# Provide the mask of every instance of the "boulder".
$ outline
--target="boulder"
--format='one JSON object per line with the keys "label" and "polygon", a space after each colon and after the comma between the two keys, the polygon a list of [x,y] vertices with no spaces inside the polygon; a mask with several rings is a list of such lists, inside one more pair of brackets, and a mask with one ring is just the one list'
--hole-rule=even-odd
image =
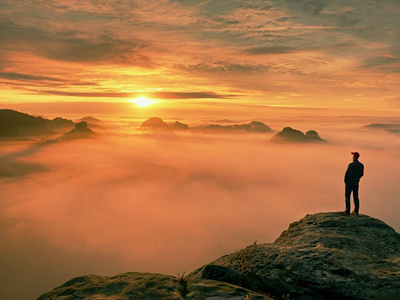
{"label": "boulder", "polygon": [[[287,230],[283,232],[275,242],[267,244],[253,245],[213,261],[210,265],[226,267],[238,271],[244,280],[242,286],[249,289],[266,293],[278,298],[286,297],[300,299],[396,299],[400,293],[400,235],[390,227],[381,221],[365,215],[346,217],[342,216],[338,213],[319,213],[313,215],[309,215],[297,222],[292,223]],[[190,274],[188,278],[201,278],[207,265]],[[212,279],[224,281],[224,276]]]}
{"label": "boulder", "polygon": [[122,274],[115,276],[99,276],[91,275],[74,278],[62,285],[40,296],[37,300],[55,300],[78,299],[126,300],[211,300],[266,300],[271,299],[263,295],[259,294],[240,287],[217,281],[209,280],[188,280],[183,276],[180,278],[161,274],[137,273],[132,272]]}

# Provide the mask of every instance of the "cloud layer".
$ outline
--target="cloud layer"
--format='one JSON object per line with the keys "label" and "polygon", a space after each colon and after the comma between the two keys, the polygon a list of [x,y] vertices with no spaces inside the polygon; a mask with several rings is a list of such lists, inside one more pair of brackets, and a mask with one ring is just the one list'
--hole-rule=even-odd
{"label": "cloud layer", "polygon": [[126,93],[161,92],[183,94],[214,98],[208,91],[212,91],[219,95],[231,95],[233,90],[242,97],[243,102],[251,98],[263,99],[263,103],[299,106],[299,99],[302,106],[327,107],[356,107],[360,105],[386,110],[398,107],[386,98],[399,97],[400,46],[397,38],[400,28],[399,16],[400,6],[396,0],[336,1],[202,1],[115,1],[101,2],[85,1],[35,1],[27,0],[16,2],[5,0],[0,7],[0,55],[0,67],[2,82],[7,89],[24,88],[42,95],[85,97],[103,94],[105,98],[114,98]]}
{"label": "cloud layer", "polygon": [[[360,189],[361,212],[381,219],[399,231],[398,183],[395,175],[400,165],[398,151],[400,135],[380,131],[371,131],[349,124],[338,124],[333,125],[315,124],[316,128],[331,143],[320,145],[287,145],[268,142],[273,134],[241,135],[208,134],[184,132],[144,132],[114,127],[95,140],[61,141],[57,143],[35,144],[28,142],[3,143],[1,163],[14,172],[2,172],[0,180],[1,216],[0,230],[1,250],[2,278],[1,283],[2,299],[13,299],[17,293],[20,299],[30,299],[72,277],[90,273],[110,275],[128,271],[159,272],[175,275],[190,271],[219,256],[252,244],[256,239],[260,242],[271,242],[292,222],[309,213],[324,211],[341,211],[344,207],[343,174],[351,158],[350,151],[359,151],[366,170]],[[298,123],[295,127],[304,130],[310,128],[309,124]]]}

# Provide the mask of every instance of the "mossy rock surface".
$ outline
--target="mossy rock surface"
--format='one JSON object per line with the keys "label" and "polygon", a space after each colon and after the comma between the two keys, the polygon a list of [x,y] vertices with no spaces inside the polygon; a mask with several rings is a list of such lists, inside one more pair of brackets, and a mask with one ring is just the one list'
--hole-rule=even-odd
{"label": "mossy rock surface", "polygon": [[40,300],[74,300],[78,299],[97,300],[104,299],[111,300],[130,300],[135,299],[158,300],[221,300],[225,299],[236,300],[263,300],[268,299],[264,295],[258,294],[241,287],[218,281],[193,279],[188,281],[186,286],[180,278],[161,274],[141,273],[135,273],[131,272],[109,277],[92,275],[79,277],[72,279],[51,291],[44,294],[37,299]]}
{"label": "mossy rock surface", "polygon": [[319,213],[309,215],[298,221],[291,224],[274,243],[254,245],[222,257],[199,269],[190,274],[188,278],[202,278],[205,269],[209,266],[220,266],[228,270],[219,279],[223,281],[227,274],[239,273],[242,277],[242,286],[248,289],[265,292],[279,299],[290,294],[290,298],[303,299],[399,299],[400,291],[400,235],[389,226],[383,222],[365,215],[346,217],[342,216],[338,213]]}

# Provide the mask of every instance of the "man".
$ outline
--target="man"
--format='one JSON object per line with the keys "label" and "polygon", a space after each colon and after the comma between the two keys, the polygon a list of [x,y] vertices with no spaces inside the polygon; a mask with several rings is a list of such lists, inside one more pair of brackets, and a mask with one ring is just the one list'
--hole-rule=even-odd
{"label": "man", "polygon": [[358,217],[359,213],[359,199],[358,195],[360,178],[364,175],[364,165],[358,160],[361,155],[357,152],[350,152],[353,156],[353,162],[349,164],[345,174],[344,180],[345,184],[345,202],[346,208],[344,212],[340,213],[345,216],[350,216],[350,196],[353,191],[354,203],[355,207],[352,214]]}

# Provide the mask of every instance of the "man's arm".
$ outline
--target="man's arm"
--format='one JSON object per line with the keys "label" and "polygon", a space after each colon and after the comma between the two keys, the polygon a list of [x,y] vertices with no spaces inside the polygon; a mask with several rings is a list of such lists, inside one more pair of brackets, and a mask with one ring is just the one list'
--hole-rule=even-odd
{"label": "man's arm", "polygon": [[350,177],[353,172],[352,167],[351,169],[351,164],[349,164],[347,169],[345,173],[344,182],[347,183]]}

